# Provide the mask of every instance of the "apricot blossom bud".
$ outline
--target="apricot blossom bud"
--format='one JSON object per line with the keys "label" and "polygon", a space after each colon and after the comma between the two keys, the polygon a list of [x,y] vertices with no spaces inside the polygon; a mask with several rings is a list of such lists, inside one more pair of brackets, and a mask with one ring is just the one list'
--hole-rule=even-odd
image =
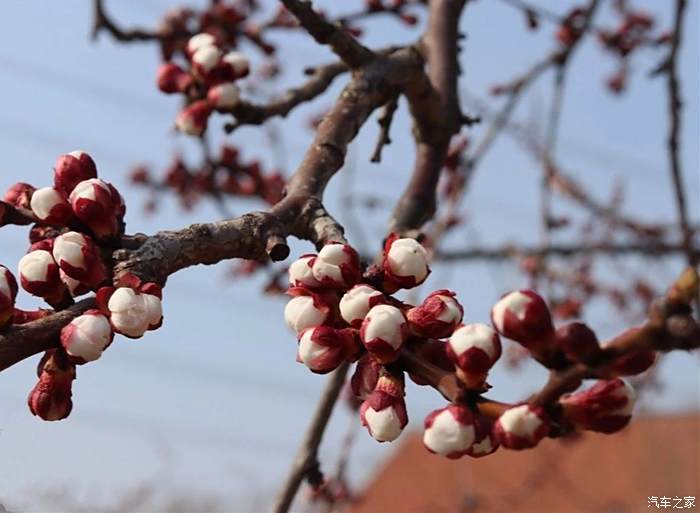
{"label": "apricot blossom bud", "polygon": [[336,329],[324,326],[316,326],[304,330],[299,338],[298,357],[313,373],[324,374],[330,372],[339,366],[347,357],[356,353],[359,348],[354,330],[348,329]]}
{"label": "apricot blossom bud", "polygon": [[496,438],[501,445],[508,449],[520,450],[534,447],[549,433],[549,421],[543,409],[539,407],[527,404],[523,404],[508,409],[499,417],[494,426],[493,431]]}
{"label": "apricot blossom bud", "polygon": [[235,79],[244,77],[249,74],[250,64],[249,60],[243,53],[236,51],[231,51],[224,55],[222,61],[232,69],[233,74]]}
{"label": "apricot blossom bud", "polygon": [[170,94],[180,92],[185,92],[193,82],[192,76],[175,63],[168,62],[160,65],[157,72],[156,84],[159,90],[167,94]]}
{"label": "apricot blossom bud", "polygon": [[120,287],[115,290],[108,300],[107,307],[110,313],[110,321],[114,330],[130,338],[140,338],[147,330],[157,328],[162,320],[162,308],[161,299],[155,295],[137,292],[127,287]]}
{"label": "apricot blossom bud", "polygon": [[291,264],[288,271],[289,278],[289,282],[292,287],[319,287],[320,284],[313,275],[312,268],[316,255],[311,254],[302,256]]}
{"label": "apricot blossom bud", "polygon": [[218,64],[222,56],[222,51],[217,47],[213,45],[209,45],[207,46],[202,46],[193,53],[191,58],[194,72],[201,76],[205,76],[209,72]]}
{"label": "apricot blossom bud", "polygon": [[90,287],[95,287],[105,280],[107,276],[105,267],[100,259],[97,247],[89,236],[76,232],[67,232],[55,238],[53,246],[53,257],[65,275]]}
{"label": "apricot blossom bud", "polygon": [[63,285],[60,280],[59,273],[59,268],[50,252],[42,249],[38,249],[29,252],[19,261],[18,268],[21,286],[28,292],[33,295],[44,298],[56,298],[63,289]]}
{"label": "apricot blossom bud", "polygon": [[430,272],[428,264],[428,254],[424,247],[414,239],[408,238],[397,238],[394,234],[387,239],[385,246],[383,264],[385,279],[398,288],[412,288],[424,282]]}
{"label": "apricot blossom bud", "polygon": [[499,445],[493,432],[493,421],[484,415],[478,414],[474,414],[474,426],[475,434],[474,441],[470,448],[467,450],[466,454],[472,457],[477,458],[491,454],[498,449]]}
{"label": "apricot blossom bud", "polygon": [[91,229],[95,236],[100,239],[112,237],[119,233],[120,228],[119,224],[124,212],[123,200],[114,187],[100,179],[94,178],[79,182],[71,193],[69,198],[73,211],[78,218]]}
{"label": "apricot blossom bud", "polygon": [[371,392],[373,392],[381,375],[382,365],[375,360],[370,354],[365,354],[358,360],[355,371],[352,376],[350,382],[351,389],[355,397],[362,400],[366,399]]}
{"label": "apricot blossom bud", "polygon": [[234,107],[239,101],[240,90],[234,83],[224,83],[211,87],[207,94],[207,100],[217,108],[226,109]]}
{"label": "apricot blossom bud", "polygon": [[97,169],[94,161],[89,154],[81,150],[76,150],[64,155],[60,155],[57,160],[54,169],[54,184],[55,188],[67,196],[71,193],[77,184],[86,180],[97,177]]}
{"label": "apricot blossom bud", "polygon": [[294,287],[288,290],[288,294],[295,296],[286,305],[284,314],[287,325],[298,334],[308,328],[323,325],[330,316],[331,308],[329,304],[324,296],[307,290],[301,287]]}
{"label": "apricot blossom bud", "polygon": [[424,428],[423,443],[430,452],[453,459],[457,459],[465,455],[475,440],[475,432],[472,413],[467,406],[452,404],[444,408],[432,411],[425,419]]}
{"label": "apricot blossom bud", "polygon": [[340,315],[349,325],[355,328],[360,328],[364,319],[371,308],[386,301],[384,295],[379,291],[368,285],[362,284],[358,284],[344,294],[339,303]]}
{"label": "apricot blossom bud", "polygon": [[488,325],[476,323],[463,326],[454,331],[448,342],[447,349],[447,355],[458,370],[459,377],[464,381],[468,388],[478,389],[482,387],[489,370],[501,355],[502,350],[499,334]]}
{"label": "apricot blossom bud", "polygon": [[186,47],[186,53],[190,56],[200,49],[207,46],[214,46],[217,42],[216,37],[211,34],[207,33],[200,33],[191,37],[188,41]]}
{"label": "apricot blossom bud", "polygon": [[497,331],[502,335],[519,343],[529,349],[535,349],[547,343],[553,333],[553,329],[550,312],[544,300],[535,292],[531,290],[520,290],[511,292],[503,296],[493,307],[491,311],[491,319]]}
{"label": "apricot blossom bud", "polygon": [[448,290],[439,290],[430,294],[422,304],[409,310],[406,316],[411,330],[416,334],[423,337],[441,338],[449,336],[459,324],[462,320],[463,314],[463,308],[459,302],[455,299],[456,294]]}
{"label": "apricot blossom bud", "polygon": [[211,104],[205,100],[200,100],[194,102],[181,111],[176,117],[175,124],[177,130],[186,134],[195,136],[199,136],[206,130],[209,117],[212,111]]}
{"label": "apricot blossom bud", "polygon": [[557,344],[562,350],[567,358],[571,361],[576,362],[581,361],[585,362],[590,360],[600,353],[601,349],[596,335],[586,324],[579,322],[572,322],[558,328],[555,333],[555,339]]}
{"label": "apricot blossom bud", "polygon": [[18,288],[16,280],[12,273],[4,266],[0,265],[0,328],[3,328],[12,322],[15,302],[18,290]]}
{"label": "apricot blossom bud", "polygon": [[565,418],[578,429],[595,431],[610,434],[625,428],[631,418],[636,398],[636,394],[633,388],[625,381],[620,378],[606,381],[599,381],[592,387],[584,391],[565,395],[559,400],[559,404],[562,406]]}
{"label": "apricot blossom bud", "polygon": [[45,187],[35,190],[31,198],[30,207],[36,218],[43,222],[51,224],[62,225],[66,223],[72,215],[70,206],[65,197],[61,192],[52,187]]}
{"label": "apricot blossom bud", "polygon": [[356,252],[351,246],[344,244],[332,242],[325,245],[320,251],[312,265],[312,269],[313,275],[322,286],[334,288],[347,288],[355,284],[360,279],[360,272],[359,257]]}
{"label": "apricot blossom bud", "polygon": [[8,189],[3,197],[3,201],[8,203],[17,208],[31,209],[31,198],[36,189],[32,185],[21,182],[17,182]]}
{"label": "apricot blossom bud", "polygon": [[383,376],[379,379],[375,389],[360,406],[360,416],[362,425],[367,428],[370,435],[379,442],[390,442],[396,440],[408,422],[408,418],[403,393],[403,385],[391,376]]}
{"label": "apricot blossom bud", "polygon": [[67,354],[74,363],[81,364],[99,359],[102,353],[112,341],[114,335],[109,320],[98,310],[89,310],[75,318],[61,330],[61,343]]}
{"label": "apricot blossom bud", "polygon": [[363,321],[360,331],[361,340],[369,353],[381,363],[389,363],[397,359],[400,350],[408,334],[408,326],[401,310],[393,306],[387,305],[379,305],[372,307]]}
{"label": "apricot blossom bud", "polygon": [[39,380],[30,393],[28,399],[28,405],[32,414],[48,421],[57,421],[68,417],[72,409],[72,382],[75,378],[75,367],[68,359],[63,350],[55,349],[47,352],[42,359],[39,368]]}

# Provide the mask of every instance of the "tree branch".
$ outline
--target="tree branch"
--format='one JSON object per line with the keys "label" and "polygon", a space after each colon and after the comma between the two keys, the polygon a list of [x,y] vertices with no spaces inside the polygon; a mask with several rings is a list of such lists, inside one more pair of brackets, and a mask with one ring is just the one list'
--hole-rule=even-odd
{"label": "tree branch", "polygon": [[161,40],[182,37],[188,37],[192,35],[188,32],[182,33],[176,33],[162,34],[152,31],[144,29],[132,29],[126,30],[116,25],[106,13],[103,0],[93,0],[93,21],[92,38],[95,39],[101,30],[105,30],[111,34],[115,39],[122,42],[133,41],[144,41]]}
{"label": "tree branch", "polygon": [[325,430],[339,395],[345,383],[345,378],[350,364],[344,361],[333,373],[328,380],[310,424],[285,482],[276,499],[272,509],[273,513],[287,513],[298,490],[302,483],[310,474],[319,472],[317,456],[319,447]]}

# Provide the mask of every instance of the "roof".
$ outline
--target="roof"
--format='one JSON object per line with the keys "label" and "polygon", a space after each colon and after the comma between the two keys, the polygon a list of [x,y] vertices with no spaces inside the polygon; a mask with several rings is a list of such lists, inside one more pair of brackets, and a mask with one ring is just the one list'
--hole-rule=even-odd
{"label": "roof", "polygon": [[656,510],[655,506],[648,507],[648,496],[695,496],[700,503],[700,415],[696,413],[676,416],[636,418],[625,430],[614,435],[586,433],[573,440],[544,440],[536,449],[521,451],[502,450],[481,459],[464,458],[455,461],[430,454],[423,446],[420,434],[410,433],[377,474],[357,503],[350,509],[351,513],[482,513],[510,512],[565,513],[626,513]]}

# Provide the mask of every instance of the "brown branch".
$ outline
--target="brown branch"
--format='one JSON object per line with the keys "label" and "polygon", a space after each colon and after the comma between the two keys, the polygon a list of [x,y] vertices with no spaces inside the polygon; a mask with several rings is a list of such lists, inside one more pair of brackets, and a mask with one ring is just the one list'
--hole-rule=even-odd
{"label": "brown branch", "polygon": [[390,132],[390,128],[393,121],[393,117],[398,107],[398,95],[390,100],[384,107],[377,121],[380,127],[380,131],[375,148],[370,159],[371,162],[378,163],[381,161],[381,154],[384,146],[391,144]]}
{"label": "brown branch", "polygon": [[343,362],[339,368],[335,370],[328,380],[310,424],[285,482],[276,499],[272,509],[273,513],[284,513],[288,512],[294,498],[303,481],[311,474],[319,472],[317,454],[324,432],[340,393],[345,383],[345,379],[349,366],[349,362]]}
{"label": "brown branch", "polygon": [[677,62],[682,39],[683,21],[687,3],[686,0],[675,0],[674,29],[669,57],[665,68],[667,79],[669,123],[668,144],[668,153],[678,215],[681,227],[689,265],[693,266],[697,265],[698,259],[692,250],[692,233],[688,218],[685,191],[679,153],[680,149],[680,138],[682,114],[682,102]]}
{"label": "brown branch", "polygon": [[33,223],[37,223],[38,221],[30,210],[16,207],[11,204],[4,201],[0,201],[0,226],[11,225],[27,225]]}
{"label": "brown branch", "polygon": [[460,131],[462,119],[457,92],[457,82],[459,73],[458,54],[458,24],[466,0],[431,0],[427,28],[421,42],[421,53],[427,63],[429,84],[425,85],[419,84],[405,91],[414,121],[414,136],[416,143],[416,155],[413,174],[393,213],[389,223],[391,231],[406,234],[419,230],[424,223],[433,217],[436,209],[436,188],[451,137]]}
{"label": "brown branch", "polygon": [[93,0],[93,23],[92,36],[94,40],[101,30],[105,30],[111,34],[115,39],[122,42],[135,41],[148,41],[170,39],[180,37],[186,38],[193,35],[187,32],[183,33],[160,33],[144,29],[123,29],[116,24],[106,13],[103,0]]}
{"label": "brown branch", "polygon": [[327,45],[352,69],[358,68],[370,62],[375,56],[373,52],[358,41],[348,32],[339,25],[329,22],[314,11],[310,1],[304,0],[281,0],[285,7],[298,19],[300,23],[319,44]]}
{"label": "brown branch", "polygon": [[[615,256],[622,255],[655,257],[686,252],[684,245],[663,243],[626,243],[622,244],[606,243],[587,245],[575,245],[555,244],[544,247],[535,246],[509,245],[498,247],[477,247],[461,250],[450,250],[440,251],[435,255],[435,259],[448,262],[464,260],[485,260],[492,261],[507,260],[519,258],[548,256],[559,257],[566,257],[597,254]],[[691,250],[695,256],[700,258],[700,248],[695,247]]]}
{"label": "brown branch", "polygon": [[12,326],[0,335],[0,371],[1,371],[30,356],[47,350],[60,344],[59,338],[61,329],[73,319],[88,309],[94,308],[96,304],[94,298],[89,298],[83,300],[67,309],[28,323]]}
{"label": "brown branch", "polygon": [[336,77],[347,70],[347,66],[342,63],[334,63],[316,67],[311,70],[311,77],[305,84],[288,90],[280,97],[264,105],[260,105],[245,101],[240,101],[231,109],[231,113],[235,118],[235,122],[225,125],[225,130],[230,133],[241,125],[259,125],[273,117],[279,116],[284,117],[292,110],[301,104],[312,100],[326,91]]}

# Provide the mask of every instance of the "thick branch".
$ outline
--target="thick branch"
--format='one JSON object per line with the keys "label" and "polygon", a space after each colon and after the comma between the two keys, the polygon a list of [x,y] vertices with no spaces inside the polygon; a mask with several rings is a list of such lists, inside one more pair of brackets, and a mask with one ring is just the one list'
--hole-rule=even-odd
{"label": "thick branch", "polygon": [[0,371],[1,371],[30,356],[47,350],[60,344],[59,338],[61,329],[74,318],[96,305],[94,298],[89,298],[83,300],[67,309],[29,323],[11,326],[8,330],[0,334]]}
{"label": "thick branch", "polygon": [[310,1],[302,0],[281,0],[285,7],[296,16],[300,23],[319,44],[327,45],[350,67],[354,69],[363,66],[374,58],[374,53],[363,45],[339,25],[329,22],[314,11]]}
{"label": "thick branch", "polygon": [[417,230],[434,215],[436,208],[436,188],[451,137],[459,131],[462,121],[457,93],[457,81],[459,73],[458,56],[458,27],[460,16],[466,2],[462,0],[431,0],[427,29],[421,43],[421,51],[428,65],[429,87],[412,88],[405,91],[414,119],[414,135],[416,142],[416,158],[412,177],[393,213],[389,224],[392,232],[407,233]]}
{"label": "thick branch", "polygon": [[305,434],[303,441],[295,458],[286,481],[275,501],[272,511],[276,513],[287,513],[296,494],[304,479],[314,472],[319,473],[318,466],[317,453],[326,427],[343,386],[349,366],[349,362],[344,362],[330,377],[323,392],[310,424]]}

